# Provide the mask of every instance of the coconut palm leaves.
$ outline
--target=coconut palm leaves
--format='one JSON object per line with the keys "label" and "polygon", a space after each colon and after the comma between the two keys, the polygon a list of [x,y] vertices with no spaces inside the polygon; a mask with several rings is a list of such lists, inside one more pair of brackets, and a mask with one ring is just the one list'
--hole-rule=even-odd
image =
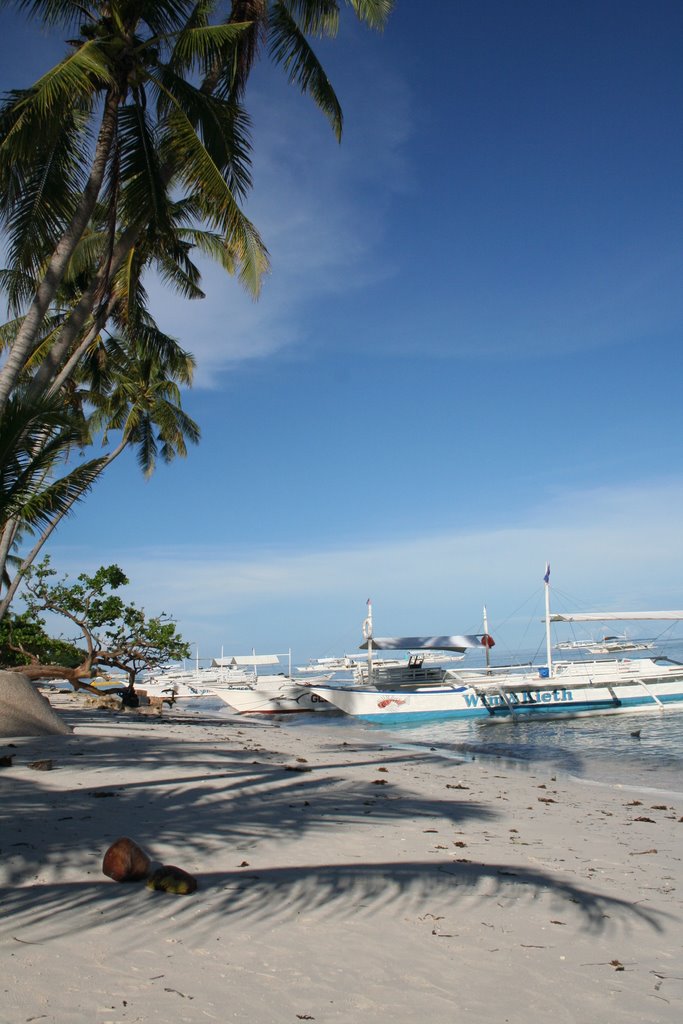
{"label": "coconut palm leaves", "polygon": [[[267,43],[269,57],[286,70],[289,80],[312,97],[340,135],[342,124],[341,106],[306,37],[336,34],[339,17],[338,0],[233,0],[227,19],[220,20],[222,5],[215,0],[115,0],[77,3],[66,0],[20,0],[19,4],[31,17],[78,32],[67,56],[29,89],[10,94],[0,109],[0,220],[6,231],[12,268],[17,271],[8,294],[12,313],[21,314],[33,279],[34,295],[0,373],[0,412],[42,335],[42,323],[98,203],[107,205],[106,232],[108,243],[93,278],[55,344],[49,366],[40,374],[39,388],[60,372],[95,310],[100,310],[110,283],[144,233],[166,234],[169,195],[193,198],[199,225],[221,233],[243,285],[256,293],[268,265],[266,247],[238,204],[251,185],[249,121],[243,106],[244,87],[262,43]],[[346,0],[357,16],[375,29],[384,25],[392,0]]]}

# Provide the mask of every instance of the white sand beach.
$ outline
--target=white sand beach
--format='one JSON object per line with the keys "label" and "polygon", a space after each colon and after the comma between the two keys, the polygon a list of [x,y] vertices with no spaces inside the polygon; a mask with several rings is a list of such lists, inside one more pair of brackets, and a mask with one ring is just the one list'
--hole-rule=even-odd
{"label": "white sand beach", "polygon": [[[304,728],[259,718],[201,719],[170,710],[160,717],[78,708],[66,696],[54,701],[73,731],[70,735],[0,739],[0,756],[12,758],[0,771],[2,829],[0,835],[2,990],[0,1021],[110,1024],[227,1021],[255,1024],[383,1022],[436,1024],[534,1021],[660,1024],[680,1020],[683,1004],[683,807],[632,790],[582,785],[539,766],[527,768],[481,759],[459,764],[430,749],[400,750],[389,732],[332,728],[322,715]],[[187,897],[147,890],[144,883],[118,884],[102,874],[102,854],[120,835],[132,837],[158,862],[180,866],[197,877],[200,889]],[[51,771],[29,766],[48,758]]]}

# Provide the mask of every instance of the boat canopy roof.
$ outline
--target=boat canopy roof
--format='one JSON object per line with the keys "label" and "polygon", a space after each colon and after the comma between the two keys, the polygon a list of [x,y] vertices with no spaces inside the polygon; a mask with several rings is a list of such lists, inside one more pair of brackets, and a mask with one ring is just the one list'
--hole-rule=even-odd
{"label": "boat canopy roof", "polygon": [[212,667],[221,667],[256,666],[275,665],[279,664],[279,659],[277,655],[271,655],[266,654],[260,655],[235,656],[216,658],[212,660]]}
{"label": "boat canopy roof", "polygon": [[[433,636],[387,637],[372,637],[372,643],[373,649],[384,650],[439,650],[459,652],[482,646],[482,638],[478,635],[458,635],[454,636]],[[368,640],[361,644],[361,649],[368,649]]]}
{"label": "boat canopy roof", "polygon": [[551,613],[550,622],[588,622],[634,620],[683,620],[683,611],[670,611],[625,612],[577,613]]}

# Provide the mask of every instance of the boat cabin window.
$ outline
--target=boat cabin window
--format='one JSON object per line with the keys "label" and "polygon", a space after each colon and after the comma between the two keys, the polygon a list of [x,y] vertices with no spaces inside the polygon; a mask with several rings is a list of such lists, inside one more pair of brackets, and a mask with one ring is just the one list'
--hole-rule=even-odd
{"label": "boat cabin window", "polygon": [[411,655],[408,662],[409,668],[421,668],[423,664],[424,660],[424,655]]}

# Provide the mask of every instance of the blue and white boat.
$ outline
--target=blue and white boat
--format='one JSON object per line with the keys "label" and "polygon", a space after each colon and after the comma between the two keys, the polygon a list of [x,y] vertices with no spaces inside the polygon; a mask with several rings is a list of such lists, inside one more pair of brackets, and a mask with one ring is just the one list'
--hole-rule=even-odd
{"label": "blue and white boat", "polygon": [[[321,697],[349,715],[384,725],[448,718],[503,720],[562,717],[654,711],[683,710],[683,665],[666,658],[651,657],[578,661],[552,661],[550,622],[638,620],[683,620],[683,611],[550,614],[548,568],[545,579],[546,661],[545,665],[492,668],[487,653],[494,642],[487,632],[476,636],[443,637],[373,638],[371,609],[363,628],[368,654],[367,669],[357,675],[353,685],[316,684],[311,688]],[[485,647],[488,667],[479,669],[424,667],[419,660],[419,649],[451,651]],[[402,669],[374,669],[372,657],[373,649],[410,649],[415,654]]]}

